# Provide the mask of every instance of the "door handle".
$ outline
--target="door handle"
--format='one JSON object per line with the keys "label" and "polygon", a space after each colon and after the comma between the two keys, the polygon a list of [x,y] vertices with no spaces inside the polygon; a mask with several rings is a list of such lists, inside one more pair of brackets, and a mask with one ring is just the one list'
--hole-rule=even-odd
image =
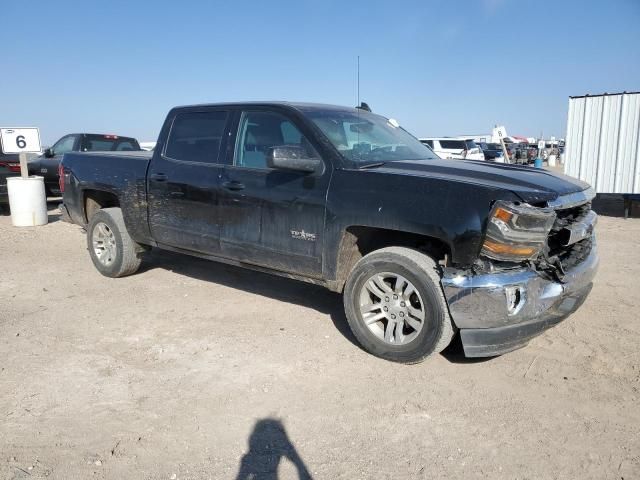
{"label": "door handle", "polygon": [[160,173],[150,174],[150,178],[152,181],[161,182],[167,181],[168,178],[166,174]]}
{"label": "door handle", "polygon": [[243,190],[246,186],[240,182],[236,181],[227,181],[222,184],[223,187],[228,190],[234,191]]}

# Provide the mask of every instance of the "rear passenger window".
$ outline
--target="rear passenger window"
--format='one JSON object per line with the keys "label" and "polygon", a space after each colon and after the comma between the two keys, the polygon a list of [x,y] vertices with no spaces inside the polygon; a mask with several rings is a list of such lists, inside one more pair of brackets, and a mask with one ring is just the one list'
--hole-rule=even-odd
{"label": "rear passenger window", "polygon": [[433,149],[433,141],[431,140],[422,140],[424,141],[420,141],[424,144],[428,145],[429,147]]}
{"label": "rear passenger window", "polygon": [[177,160],[207,163],[218,163],[221,143],[228,115],[227,111],[210,111],[206,112],[193,112],[177,114],[173,122],[165,151],[165,156]]}

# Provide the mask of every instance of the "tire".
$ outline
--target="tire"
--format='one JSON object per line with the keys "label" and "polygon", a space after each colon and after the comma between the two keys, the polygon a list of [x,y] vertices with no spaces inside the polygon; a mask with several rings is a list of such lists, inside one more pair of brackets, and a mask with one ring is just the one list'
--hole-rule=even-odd
{"label": "tire", "polygon": [[113,278],[123,277],[134,273],[139,269],[141,262],[140,253],[142,248],[128,235],[120,208],[105,208],[96,212],[91,219],[87,227],[87,244],[93,264],[102,275]]}
{"label": "tire", "polygon": [[[352,332],[366,351],[383,359],[403,363],[419,363],[432,354],[439,353],[448,346],[454,336],[454,329],[440,283],[440,278],[435,261],[422,252],[404,247],[388,247],[373,252],[363,257],[352,269],[345,284],[343,298],[346,316]],[[379,281],[382,277],[384,283],[381,288]],[[383,314],[381,320],[371,323]],[[389,332],[389,326],[396,324]],[[421,311],[423,319],[419,321]],[[369,313],[362,312],[369,309]]]}

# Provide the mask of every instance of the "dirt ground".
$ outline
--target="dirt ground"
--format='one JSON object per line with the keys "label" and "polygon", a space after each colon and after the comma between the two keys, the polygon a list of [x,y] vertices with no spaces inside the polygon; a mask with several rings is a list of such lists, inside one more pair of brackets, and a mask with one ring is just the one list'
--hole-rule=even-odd
{"label": "dirt ground", "polygon": [[598,229],[601,266],[592,295],[575,315],[518,351],[486,361],[466,361],[455,347],[419,365],[407,366],[378,360],[358,348],[348,330],[338,295],[306,284],[167,253],[150,253],[142,272],[124,279],[108,279],[99,275],[90,262],[81,228],[60,221],[52,208],[47,227],[13,229],[8,216],[0,214],[0,478],[5,479],[231,479],[235,478],[398,479],[476,478],[533,479],[640,479],[640,220],[601,216]]}

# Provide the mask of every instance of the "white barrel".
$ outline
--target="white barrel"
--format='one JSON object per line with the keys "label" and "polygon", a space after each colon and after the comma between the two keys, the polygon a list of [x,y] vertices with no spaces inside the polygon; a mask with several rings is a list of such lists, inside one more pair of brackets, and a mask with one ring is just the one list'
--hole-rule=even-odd
{"label": "white barrel", "polygon": [[556,166],[556,158],[557,158],[555,154],[551,154],[548,158],[548,165],[554,167]]}
{"label": "white barrel", "polygon": [[7,185],[12,224],[15,226],[35,226],[47,224],[48,220],[46,197],[44,183],[44,178],[40,176],[31,176],[27,178],[17,177],[11,177],[7,178]]}

